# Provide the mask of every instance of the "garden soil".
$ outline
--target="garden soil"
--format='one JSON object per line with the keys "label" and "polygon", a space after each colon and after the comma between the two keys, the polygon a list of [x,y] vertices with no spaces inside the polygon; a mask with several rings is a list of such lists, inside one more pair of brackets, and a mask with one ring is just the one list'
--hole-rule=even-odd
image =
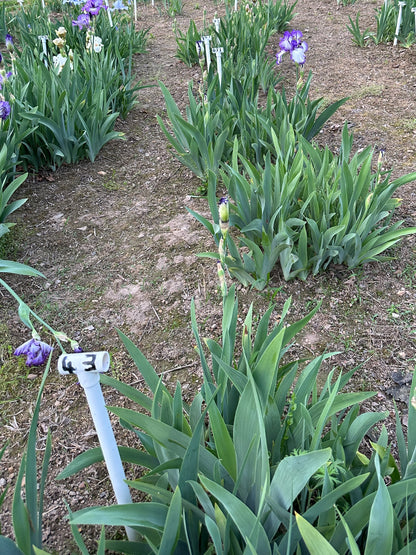
{"label": "garden soil", "polygon": [[[188,207],[209,217],[206,199],[198,195],[200,181],[176,160],[156,120],[167,116],[158,81],[165,83],[182,110],[186,107],[188,83],[201,80],[199,67],[188,68],[175,57],[176,45],[171,19],[156,0],[156,8],[140,5],[137,28],[149,30],[148,52],[134,58],[137,77],[146,88],[140,90],[137,107],[117,127],[126,140],[108,143],[94,162],[61,167],[57,172],[30,176],[14,198],[29,197],[18,213],[12,257],[41,270],[47,279],[13,276],[6,279],[33,309],[53,326],[79,341],[85,351],[109,350],[112,361],[110,374],[146,392],[140,373],[126,353],[116,332],[121,329],[143,352],[171,389],[179,380],[186,400],[190,400],[201,383],[201,369],[190,327],[190,306],[193,298],[202,337],[220,338],[221,304],[215,262],[196,256],[215,247],[209,233],[187,212]],[[415,238],[411,236],[390,251],[391,261],[369,264],[353,271],[338,266],[304,281],[285,282],[277,267],[266,290],[258,293],[238,285],[240,323],[252,302],[257,317],[274,301],[273,321],[278,321],[284,301],[293,298],[287,321],[299,320],[320,301],[323,307],[292,345],[293,357],[311,358],[326,352],[338,352],[323,367],[322,383],[330,369],[344,372],[358,367],[349,386],[352,391],[375,391],[375,396],[364,404],[363,410],[387,411],[386,426],[395,449],[394,402],[406,431],[408,394],[416,357],[415,319],[416,281]],[[300,29],[309,45],[305,70],[314,72],[310,96],[332,102],[348,95],[349,99],[334,115],[316,140],[337,152],[344,122],[354,134],[354,150],[374,146],[376,162],[379,150],[385,151],[383,165],[395,178],[416,169],[416,46],[407,49],[390,44],[358,48],[346,27],[359,11],[361,26],[375,30],[375,2],[360,0],[349,6],[338,5],[336,0],[298,0],[290,29]],[[43,396],[38,429],[38,451],[41,458],[49,428],[52,433],[52,451],[45,497],[43,548],[59,555],[76,552],[68,524],[66,502],[73,512],[89,506],[114,504],[114,496],[104,464],[98,464],[60,482],[55,477],[79,454],[98,444],[82,388],[75,379],[57,374],[57,348]],[[25,444],[43,368],[27,368],[12,355],[13,348],[29,339],[29,332],[19,321],[16,304],[5,290],[0,290],[1,443],[9,442],[0,467],[0,489],[9,488],[1,513],[2,533],[11,537],[11,498]],[[201,29],[205,11],[207,20],[224,12],[224,5],[200,4],[193,0],[185,0],[182,14],[175,17],[178,28],[185,32],[192,18]],[[395,216],[406,226],[416,226],[416,198],[414,181],[398,190],[403,201]],[[279,69],[287,91],[295,86],[295,68],[286,57]],[[137,437],[122,430],[115,418],[113,422],[118,444],[138,446]],[[90,552],[95,552],[99,528],[81,527]],[[126,401],[109,387],[103,391],[109,405],[126,405]],[[271,58],[277,53],[279,36],[273,35],[269,50]],[[140,468],[125,467],[129,478],[140,476]],[[377,433],[367,436],[364,451]]]}

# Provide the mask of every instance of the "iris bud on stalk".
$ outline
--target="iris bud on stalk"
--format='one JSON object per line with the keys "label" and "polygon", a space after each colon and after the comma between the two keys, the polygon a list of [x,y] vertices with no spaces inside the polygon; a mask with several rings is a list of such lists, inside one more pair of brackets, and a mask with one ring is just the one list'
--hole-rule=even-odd
{"label": "iris bud on stalk", "polygon": [[80,347],[78,342],[69,338],[65,333],[61,332],[55,332],[54,335],[55,339],[62,342],[69,342],[72,350],[73,352],[78,353],[83,352],[82,348]]}
{"label": "iris bud on stalk", "polygon": [[246,354],[248,357],[250,353],[250,347],[251,347],[249,339],[249,334],[248,329],[246,324],[244,324],[243,329],[242,340],[242,344],[243,350]]}
{"label": "iris bud on stalk", "polygon": [[225,239],[229,229],[229,202],[227,197],[222,197],[219,202],[219,214],[220,228],[223,238]]}
{"label": "iris bud on stalk", "polygon": [[13,38],[10,34],[6,34],[5,39],[5,43],[7,50],[11,53],[15,52],[14,51],[14,45]]}
{"label": "iris bud on stalk", "polygon": [[223,296],[225,296],[227,292],[227,286],[226,286],[224,270],[220,260],[217,260],[217,269],[221,292]]}
{"label": "iris bud on stalk", "polygon": [[377,183],[378,185],[381,181],[381,176],[382,164],[385,154],[385,153],[384,149],[381,149],[379,153],[378,159],[377,162]]}

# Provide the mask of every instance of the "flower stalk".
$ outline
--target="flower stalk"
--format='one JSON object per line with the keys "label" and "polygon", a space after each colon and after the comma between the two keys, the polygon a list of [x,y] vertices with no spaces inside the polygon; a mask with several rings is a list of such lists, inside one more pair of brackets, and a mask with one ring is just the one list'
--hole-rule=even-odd
{"label": "flower stalk", "polygon": [[0,283],[19,304],[18,313],[21,320],[32,332],[32,339],[23,344],[17,348],[14,354],[17,356],[24,355],[28,356],[26,364],[30,366],[33,365],[37,366],[43,364],[46,360],[52,348],[47,344],[41,341],[40,336],[31,322],[30,317],[35,318],[45,329],[49,331],[56,341],[61,350],[65,355],[66,351],[61,342],[69,342],[73,352],[82,352],[78,342],[69,338],[66,334],[55,330],[48,324],[25,303],[21,298],[4,280],[0,279]]}

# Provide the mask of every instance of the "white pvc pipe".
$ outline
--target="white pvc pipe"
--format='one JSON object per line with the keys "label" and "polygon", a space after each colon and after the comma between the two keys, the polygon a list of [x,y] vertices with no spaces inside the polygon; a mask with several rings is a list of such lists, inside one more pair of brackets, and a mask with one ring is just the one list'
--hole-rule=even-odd
{"label": "white pvc pipe", "polygon": [[105,0],[105,3],[107,7],[107,11],[110,27],[113,27],[113,23],[112,19],[111,12],[108,0]]}
{"label": "white pvc pipe", "polygon": [[[109,475],[118,504],[128,504],[132,503],[130,492],[125,480],[125,474],[116,442],[100,385],[100,372],[106,372],[110,365],[110,357],[107,351],[63,354],[58,358],[58,370],[61,375],[75,374],[84,390],[108,471]],[[137,541],[137,533],[132,527],[125,526],[126,533],[129,541]]]}
{"label": "white pvc pipe", "polygon": [[401,1],[400,3],[399,1],[399,11],[396,28],[395,35],[393,43],[393,46],[397,46],[398,36],[400,30],[402,15],[402,9],[405,5],[406,7],[406,3]]}
{"label": "white pvc pipe", "polygon": [[219,83],[221,87],[222,77],[222,62],[221,55],[224,51],[223,47],[215,47],[217,48],[212,48],[213,53],[217,54],[216,55],[217,67],[217,71],[219,78]]}
{"label": "white pvc pipe", "polygon": [[201,39],[204,43],[206,56],[207,66],[207,71],[209,72],[211,62],[210,51],[210,46],[211,36],[207,35],[208,36],[201,36]]}

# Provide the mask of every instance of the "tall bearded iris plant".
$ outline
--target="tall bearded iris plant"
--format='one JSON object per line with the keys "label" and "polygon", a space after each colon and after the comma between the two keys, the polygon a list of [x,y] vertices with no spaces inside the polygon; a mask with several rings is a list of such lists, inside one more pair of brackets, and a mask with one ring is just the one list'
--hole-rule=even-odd
{"label": "tall bearded iris plant", "polygon": [[308,49],[308,45],[306,41],[304,41],[302,32],[298,30],[294,30],[292,31],[285,31],[285,32],[282,38],[279,42],[280,50],[276,55],[276,62],[279,66],[284,55],[284,54],[288,52],[292,61],[296,64],[297,78],[297,90],[301,89],[303,82],[303,67],[306,60],[306,53]]}

